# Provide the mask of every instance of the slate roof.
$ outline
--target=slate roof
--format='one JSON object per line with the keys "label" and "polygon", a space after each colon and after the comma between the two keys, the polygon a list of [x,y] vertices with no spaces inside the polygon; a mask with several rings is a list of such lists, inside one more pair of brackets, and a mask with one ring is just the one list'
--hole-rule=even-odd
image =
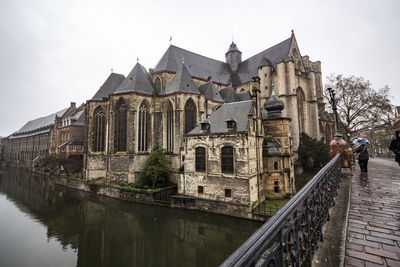
{"label": "slate roof", "polygon": [[199,88],[200,93],[204,95],[206,98],[207,99],[219,101],[224,101],[221,95],[220,94],[218,89],[217,89],[212,81],[210,81],[206,83],[201,85]]}
{"label": "slate roof", "polygon": [[159,61],[153,71],[156,72],[166,71],[177,72],[179,66],[183,57],[186,65],[191,75],[192,76],[206,80],[211,76],[213,81],[227,85],[230,83],[232,74],[229,66],[227,63],[206,57],[181,48],[171,45]]}
{"label": "slate roof", "polygon": [[258,75],[258,67],[270,61],[275,69],[278,62],[282,61],[282,58],[286,59],[288,57],[291,43],[292,41],[292,36],[282,42],[263,51],[245,60],[240,63],[237,71],[235,74],[233,84],[238,85],[251,81],[251,78]]}
{"label": "slate roof", "polygon": [[220,93],[222,97],[223,98],[225,103],[229,103],[238,101],[239,99],[236,93],[234,88],[231,86],[224,88],[220,90]]}
{"label": "slate roof", "polygon": [[165,90],[160,93],[161,95],[177,92],[182,92],[189,93],[200,94],[200,92],[197,87],[192,78],[185,64],[181,62],[181,64],[175,75],[173,77],[170,82],[166,87]]}
{"label": "slate roof", "polygon": [[[258,69],[260,66],[271,65],[276,71],[276,66],[279,61],[288,59],[289,52],[292,41],[293,35],[291,37],[255,55],[241,62],[236,73],[232,73],[229,64],[203,56],[181,48],[171,45],[169,47],[156,66],[153,71],[158,72],[166,71],[175,72],[177,71],[182,58],[184,58],[191,76],[207,80],[211,76],[215,82],[227,85],[231,84],[235,86],[251,81],[251,78],[258,75]],[[234,51],[239,51],[234,43],[232,43],[227,53]]]}
{"label": "slate roof", "polygon": [[238,49],[236,44],[232,41],[232,42],[227,52],[225,53],[228,54],[230,52],[240,52],[240,50]]}
{"label": "slate roof", "polygon": [[239,101],[251,100],[251,95],[249,91],[247,90],[243,90],[245,91],[242,91],[237,94],[238,100]]}
{"label": "slate roof", "polygon": [[45,133],[49,131],[50,130],[50,126],[54,125],[54,121],[56,116],[60,117],[69,109],[67,108],[64,109],[50,115],[29,121],[20,129],[12,134],[9,139],[20,138],[35,135]]}
{"label": "slate roof", "polygon": [[[237,121],[236,132],[248,131],[248,114],[253,112],[253,105],[251,100],[246,100],[248,101],[243,101],[231,103],[226,103],[218,109],[207,119],[210,124],[210,128],[209,133],[224,133],[228,132],[226,120],[233,119]],[[201,127],[199,124],[187,135],[193,135],[202,134]]]}
{"label": "slate roof", "polygon": [[115,91],[125,78],[125,76],[120,74],[115,73],[111,73],[104,83],[92,98],[91,100],[101,100],[106,97],[107,97]]}
{"label": "slate roof", "polygon": [[155,90],[153,84],[152,80],[150,76],[147,71],[141,64],[137,63],[129,74],[123,81],[120,85],[115,92],[116,93],[129,92],[137,92],[146,94],[151,95],[153,95]]}
{"label": "slate roof", "polygon": [[84,125],[85,111],[83,110],[79,111],[78,111],[75,115],[71,117],[71,124],[74,125],[79,125],[83,126]]}

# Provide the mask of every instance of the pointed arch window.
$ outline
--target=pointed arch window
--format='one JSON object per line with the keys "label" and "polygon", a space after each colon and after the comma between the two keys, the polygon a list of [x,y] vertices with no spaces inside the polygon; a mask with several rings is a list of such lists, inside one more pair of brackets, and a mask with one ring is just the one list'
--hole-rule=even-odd
{"label": "pointed arch window", "polygon": [[115,150],[116,152],[121,151],[126,151],[127,129],[127,107],[123,99],[121,97],[116,104],[115,113],[115,129],[114,140]]}
{"label": "pointed arch window", "polygon": [[105,135],[105,112],[100,106],[95,109],[94,116],[94,140],[93,151],[97,152],[100,151],[104,151]]}
{"label": "pointed arch window", "polygon": [[229,146],[223,146],[221,150],[221,169],[222,173],[233,173],[234,171],[234,164],[233,151],[233,147]]}
{"label": "pointed arch window", "polygon": [[149,139],[150,133],[150,119],[149,108],[148,104],[144,101],[140,104],[139,110],[138,131],[138,151],[147,151],[149,147],[149,143],[150,137]]}
{"label": "pointed arch window", "polygon": [[162,87],[161,78],[158,76],[157,76],[154,81],[154,85],[156,90],[156,93],[159,93],[160,92]]}
{"label": "pointed arch window", "polygon": [[185,107],[185,134],[189,133],[192,129],[193,130],[197,122],[196,117],[197,113],[197,109],[195,104],[193,100],[191,99],[190,99],[186,102]]}
{"label": "pointed arch window", "polygon": [[173,108],[171,103],[169,103],[168,106],[166,115],[167,119],[167,151],[173,151],[174,147],[174,125],[173,120]]}
{"label": "pointed arch window", "polygon": [[298,88],[297,91],[297,103],[298,115],[299,133],[301,133],[305,132],[305,96],[303,90],[300,88]]}

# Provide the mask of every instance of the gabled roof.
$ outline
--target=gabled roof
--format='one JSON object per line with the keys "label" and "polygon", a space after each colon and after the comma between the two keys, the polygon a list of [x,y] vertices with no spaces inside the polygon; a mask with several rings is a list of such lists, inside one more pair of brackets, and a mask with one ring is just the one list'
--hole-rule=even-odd
{"label": "gabled roof", "polygon": [[54,125],[55,118],[56,116],[60,117],[69,109],[67,108],[64,109],[50,115],[32,120],[27,122],[24,126],[10,136],[10,139],[17,138],[19,138],[44,133],[49,131],[50,126]]}
{"label": "gabled roof", "polygon": [[[239,85],[251,81],[252,77],[258,76],[258,67],[263,64],[268,63],[269,60],[275,69],[278,62],[288,57],[291,44],[292,40],[292,36],[282,42],[263,51],[251,57],[240,63],[237,71],[234,77],[233,85]],[[265,58],[265,60],[262,59]]]}
{"label": "gabled roof", "polygon": [[73,125],[79,125],[83,126],[84,124],[85,110],[80,110],[82,111],[78,111],[75,115],[71,117],[72,122],[70,123]]}
{"label": "gabled roof", "polygon": [[201,85],[199,88],[200,93],[204,95],[206,98],[207,99],[219,101],[224,101],[218,90],[212,81],[210,81],[206,83]]}
{"label": "gabled roof", "polygon": [[[196,77],[206,80],[211,76],[214,82],[220,83],[226,85],[231,84],[235,86],[249,82],[251,78],[258,75],[258,68],[261,66],[272,66],[276,71],[277,63],[281,61],[289,59],[290,48],[294,37],[293,33],[291,37],[255,55],[241,62],[238,67],[236,73],[232,73],[229,64],[203,56],[181,48],[171,45],[169,47],[154,69],[153,72],[160,72],[164,71],[177,72],[181,59],[184,58],[189,71],[192,77]],[[237,49],[236,44],[232,43],[227,53],[236,51],[242,53]]]}
{"label": "gabled roof", "polygon": [[106,97],[107,97],[115,91],[125,78],[125,76],[117,73],[111,73],[104,83],[92,98],[91,100],[101,100]]}
{"label": "gabled roof", "polygon": [[116,93],[131,92],[137,92],[146,94],[153,95],[155,90],[150,76],[147,71],[141,64],[137,63],[129,74],[123,81],[120,85],[115,92]]}
{"label": "gabled roof", "polygon": [[[253,105],[251,100],[246,100],[248,101],[243,101],[231,103],[226,103],[218,109],[207,119],[210,124],[210,128],[209,133],[224,133],[228,132],[227,125],[226,121],[232,119],[236,121],[236,131],[239,132],[248,131],[248,114],[253,114]],[[201,127],[200,125],[197,125],[188,135],[202,134]]]}
{"label": "gabled roof", "polygon": [[220,90],[220,93],[222,97],[223,98],[225,103],[229,103],[238,101],[239,100],[234,88],[231,86],[224,88]]}
{"label": "gabled roof", "polygon": [[187,66],[191,76],[199,78],[206,80],[211,76],[215,82],[227,85],[230,83],[231,77],[231,71],[229,66],[227,63],[206,57],[178,47],[171,45],[157,64],[153,71],[156,72],[166,71],[177,72],[179,66],[183,57]]}
{"label": "gabled roof", "polygon": [[176,92],[182,92],[189,93],[200,94],[200,93],[189,72],[185,64],[181,62],[181,65],[174,76],[173,77],[168,85],[167,85],[165,90],[160,93],[161,94],[168,94]]}

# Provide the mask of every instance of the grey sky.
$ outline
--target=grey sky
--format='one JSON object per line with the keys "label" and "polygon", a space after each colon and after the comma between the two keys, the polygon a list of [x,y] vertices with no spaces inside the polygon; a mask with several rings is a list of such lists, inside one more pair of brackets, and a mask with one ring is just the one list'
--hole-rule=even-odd
{"label": "grey sky", "polygon": [[72,100],[79,105],[92,97],[108,76],[112,67],[115,72],[127,75],[136,62],[137,56],[147,69],[155,66],[169,45],[169,36],[173,37],[172,44],[215,59],[223,60],[233,36],[245,59],[291,36],[289,30],[294,29],[302,55],[309,55],[311,60],[321,60],[324,77],[332,73],[352,74],[367,78],[376,89],[389,84],[394,104],[400,105],[400,77],[397,67],[400,61],[399,43],[400,1],[348,1],[207,1],[133,1],[17,0],[2,0],[0,4],[0,136],[6,136],[19,129],[29,120],[48,115],[67,107]]}

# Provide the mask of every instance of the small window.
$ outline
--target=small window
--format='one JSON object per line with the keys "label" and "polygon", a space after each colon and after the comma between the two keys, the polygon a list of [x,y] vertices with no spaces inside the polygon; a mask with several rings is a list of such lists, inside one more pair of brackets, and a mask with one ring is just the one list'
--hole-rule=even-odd
{"label": "small window", "polygon": [[274,193],[277,193],[275,194],[279,193],[279,181],[275,180],[274,183]]}
{"label": "small window", "polygon": [[231,189],[225,189],[225,197],[231,197]]}
{"label": "small window", "polygon": [[230,131],[232,131],[236,130],[236,120],[232,119],[227,119],[229,120],[226,120],[227,125],[227,129]]}
{"label": "small window", "polygon": [[202,186],[198,186],[198,194],[203,194],[204,192],[204,187]]}
{"label": "small window", "polygon": [[278,161],[274,161],[273,165],[275,166],[273,166],[274,170],[278,170],[279,168],[279,162]]}

